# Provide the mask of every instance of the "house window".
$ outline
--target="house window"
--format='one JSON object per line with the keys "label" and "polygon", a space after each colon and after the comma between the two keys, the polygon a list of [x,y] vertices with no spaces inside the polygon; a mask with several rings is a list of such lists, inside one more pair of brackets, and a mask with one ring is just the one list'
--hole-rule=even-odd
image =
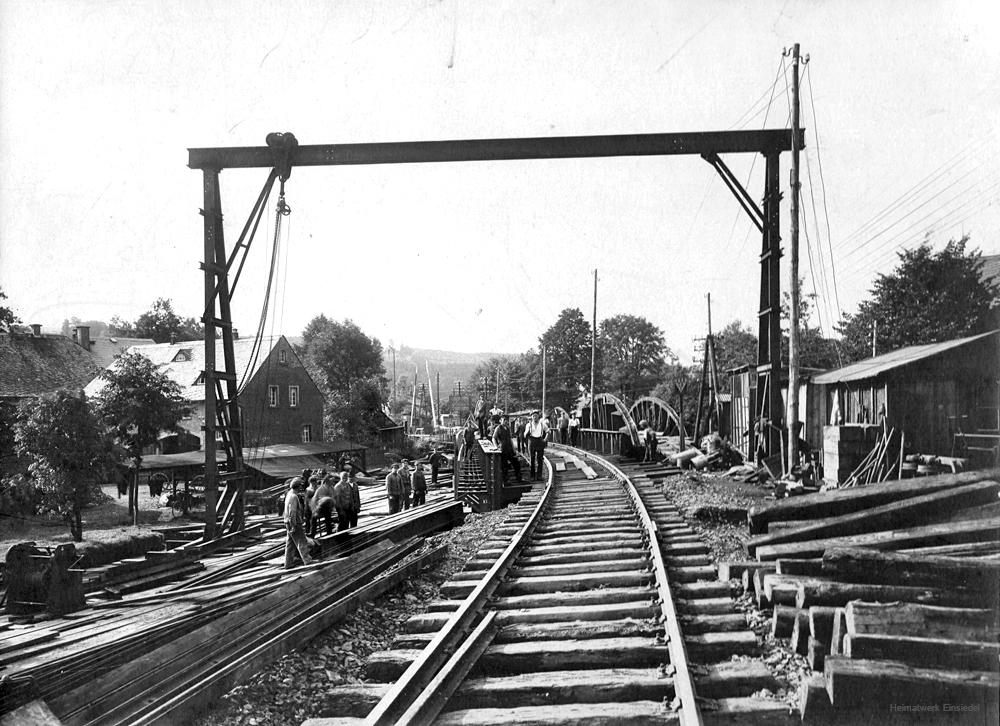
{"label": "house window", "polygon": [[310,443],[312,440],[312,429],[311,425],[303,425],[302,430],[302,434],[301,439],[302,443]]}
{"label": "house window", "polygon": [[178,350],[173,359],[173,362],[190,362],[192,355],[192,349],[188,348],[183,348]]}
{"label": "house window", "polygon": [[288,386],[288,403],[289,407],[294,408],[298,407],[299,403],[299,386],[293,385]]}
{"label": "house window", "polygon": [[279,403],[279,387],[276,385],[268,385],[268,397],[269,407],[274,408],[278,407]]}
{"label": "house window", "polygon": [[279,349],[279,364],[283,365],[287,365],[287,351],[283,349]]}

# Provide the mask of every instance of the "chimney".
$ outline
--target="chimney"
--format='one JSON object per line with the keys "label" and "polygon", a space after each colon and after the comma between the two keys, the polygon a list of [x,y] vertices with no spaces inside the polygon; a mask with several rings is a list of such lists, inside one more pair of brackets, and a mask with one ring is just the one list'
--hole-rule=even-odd
{"label": "chimney", "polygon": [[232,335],[234,340],[239,340],[239,333],[238,328],[233,327],[232,330]]}
{"label": "chimney", "polygon": [[33,337],[41,337],[41,324],[30,324],[30,329],[31,327]]}
{"label": "chimney", "polygon": [[85,350],[89,352],[91,348],[90,331],[90,326],[77,326],[75,330],[76,332],[76,343]]}

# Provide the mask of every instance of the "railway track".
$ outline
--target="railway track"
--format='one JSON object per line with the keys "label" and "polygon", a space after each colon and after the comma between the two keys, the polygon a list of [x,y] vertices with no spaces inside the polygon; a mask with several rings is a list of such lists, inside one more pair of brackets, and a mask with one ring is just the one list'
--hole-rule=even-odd
{"label": "railway track", "polygon": [[[654,483],[637,469],[622,470],[607,460],[569,447],[551,446],[546,453],[547,482],[525,495],[503,526],[441,590],[442,598],[406,623],[389,650],[373,654],[366,667],[368,697],[379,699],[364,721],[371,724],[766,724],[798,723],[784,702],[751,697],[763,688],[777,689],[777,683],[761,661],[732,657],[756,654],[758,644],[743,615],[735,610],[728,583],[719,582],[704,545]],[[361,719],[307,720],[308,726],[356,723]]]}

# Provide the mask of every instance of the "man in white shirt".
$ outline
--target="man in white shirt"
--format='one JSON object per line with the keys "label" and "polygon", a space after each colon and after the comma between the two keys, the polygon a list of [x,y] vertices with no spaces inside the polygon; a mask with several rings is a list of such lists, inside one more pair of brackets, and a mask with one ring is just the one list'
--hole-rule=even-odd
{"label": "man in white shirt", "polygon": [[530,472],[531,480],[535,481],[542,476],[543,468],[543,454],[549,429],[548,424],[545,420],[541,419],[539,411],[532,411],[531,419],[527,425],[526,434],[528,442],[530,461]]}

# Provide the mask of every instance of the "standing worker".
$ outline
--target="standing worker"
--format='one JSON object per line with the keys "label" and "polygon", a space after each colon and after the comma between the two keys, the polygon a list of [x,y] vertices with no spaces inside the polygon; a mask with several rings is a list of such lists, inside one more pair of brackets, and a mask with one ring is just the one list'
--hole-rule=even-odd
{"label": "standing worker", "polygon": [[441,464],[444,460],[444,456],[436,446],[429,457],[429,461],[431,468],[431,484],[436,486],[438,479],[438,475]]}
{"label": "standing worker", "polygon": [[390,467],[390,472],[385,478],[388,503],[389,515],[394,514],[400,511],[401,500],[402,496],[402,484],[399,472],[399,464],[395,463]]}
{"label": "standing worker", "polygon": [[413,498],[413,506],[415,507],[424,504],[426,500],[427,485],[422,468],[419,464],[415,468],[411,477]]}
{"label": "standing worker", "polygon": [[522,480],[520,461],[515,452],[510,430],[507,416],[503,416],[494,431],[493,438],[494,444],[500,449],[501,457],[502,477],[505,484],[508,477],[508,468],[512,465],[514,469],[516,480],[519,484]]}
{"label": "standing worker", "polygon": [[481,393],[474,410],[474,417],[476,420],[479,430],[479,437],[487,437],[486,433],[488,413],[487,405],[485,399],[485,395]]}
{"label": "standing worker", "polygon": [[403,460],[400,472],[400,476],[402,485],[401,510],[408,510],[410,507],[410,499],[412,488],[412,482],[411,478],[412,472],[410,468],[408,460]]}
{"label": "standing worker", "polygon": [[468,421],[463,434],[463,446],[460,459],[468,460],[471,458],[476,439],[473,421]]}
{"label": "standing worker", "polygon": [[568,443],[568,436],[570,419],[568,414],[564,409],[559,419],[558,427],[560,443],[564,445]]}
{"label": "standing worker", "polygon": [[578,446],[579,436],[580,421],[576,411],[574,411],[569,420],[570,444],[575,447]]}
{"label": "standing worker", "polygon": [[305,483],[301,477],[295,477],[290,481],[290,485],[284,501],[283,519],[286,527],[287,536],[285,550],[285,569],[292,569],[295,565],[296,551],[305,566],[314,562],[309,553],[309,543],[306,537],[304,526],[305,520],[303,511],[304,507],[300,495],[305,489]]}
{"label": "standing worker", "polygon": [[540,417],[540,411],[532,411],[531,418],[526,430],[530,459],[530,473],[532,481],[536,481],[541,477],[543,470],[543,454],[549,429],[547,422]]}
{"label": "standing worker", "polygon": [[339,480],[334,489],[334,501],[337,513],[338,521],[338,532],[346,530],[350,527],[350,510],[352,506],[352,496],[348,472],[340,472]]}
{"label": "standing worker", "polygon": [[335,505],[333,497],[334,493],[333,475],[326,475],[310,499],[309,504],[312,515],[312,522],[309,532],[310,537],[317,536],[321,519],[325,524],[325,531],[327,535],[333,534],[332,515]]}
{"label": "standing worker", "polygon": [[351,500],[351,504],[349,510],[349,527],[356,527],[358,523],[358,519],[361,507],[359,486],[357,482],[356,473],[353,467],[348,474],[348,480],[350,488]]}

